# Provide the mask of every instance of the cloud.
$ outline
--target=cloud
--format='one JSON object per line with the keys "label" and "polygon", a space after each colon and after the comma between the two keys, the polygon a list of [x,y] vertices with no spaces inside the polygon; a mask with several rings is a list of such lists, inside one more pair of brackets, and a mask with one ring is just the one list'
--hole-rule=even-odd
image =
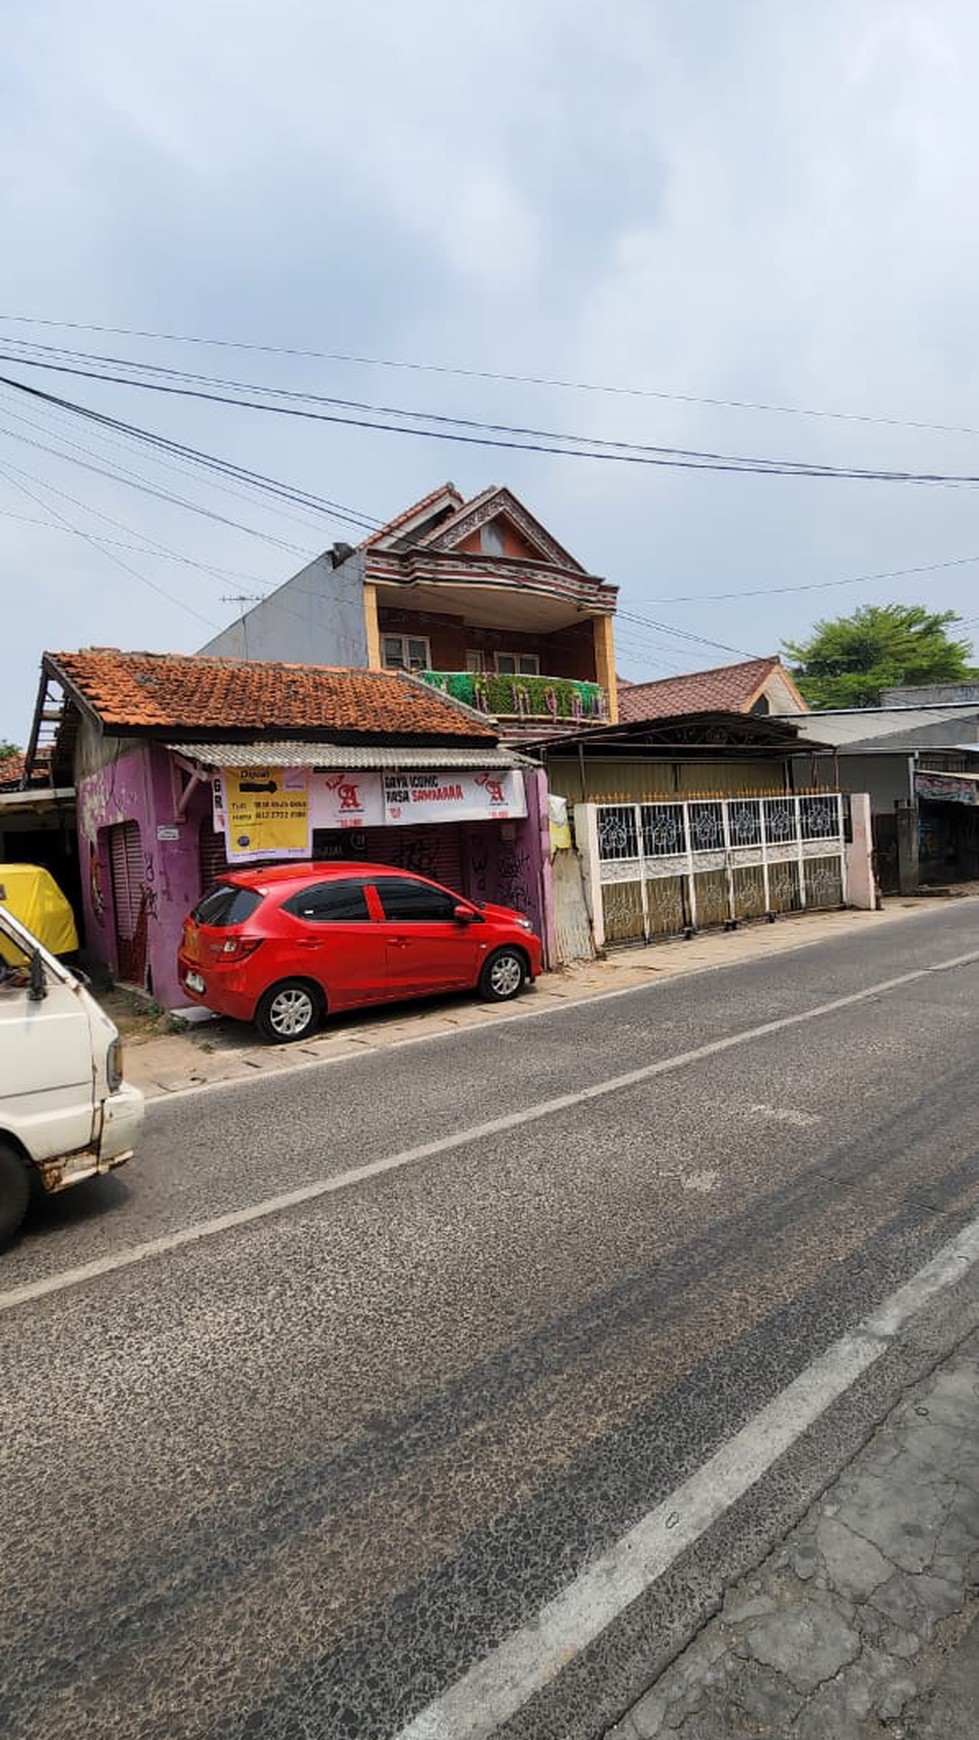
{"label": "cloud", "polygon": [[[979,18],[963,0],[786,6],[782,0],[707,1],[696,7],[628,0],[600,9],[577,0],[427,0],[353,8],[302,0],[151,4],[44,0],[11,16],[0,85],[9,311],[420,360],[698,395],[971,424],[977,384],[972,335],[979,271],[974,174],[979,132],[972,96]],[[950,604],[970,615],[970,574],[703,608],[660,605],[676,595],[805,583],[977,552],[971,491],[726,478],[575,462],[303,425],[60,381],[82,399],[381,516],[448,476],[470,489],[508,480],[586,562],[620,583],[626,608],[755,651],[804,632],[815,614],[893,595]],[[201,370],[516,423],[694,447],[971,472],[976,440],[872,423],[742,412],[666,399],[590,394],[174,346],[138,345],[140,355]],[[26,526],[0,514],[0,578],[21,657],[4,694],[0,735],[24,736],[38,653],[50,641],[195,646],[201,625],[68,531]],[[0,510],[46,517],[53,485],[185,554],[274,583],[300,564],[291,554],[17,444],[9,394],[0,396]],[[225,620],[236,584],[130,551],[123,559],[205,616]],[[622,623],[622,665],[633,676],[711,656],[693,642]],[[306,547],[329,542],[342,528],[299,526],[239,498],[236,516]],[[8,332],[124,352],[126,340],[0,326]],[[188,476],[180,492],[225,511],[230,501]],[[115,460],[160,481],[150,456],[116,451]],[[49,436],[91,437],[35,411]],[[105,523],[60,500],[75,524],[95,532]]]}

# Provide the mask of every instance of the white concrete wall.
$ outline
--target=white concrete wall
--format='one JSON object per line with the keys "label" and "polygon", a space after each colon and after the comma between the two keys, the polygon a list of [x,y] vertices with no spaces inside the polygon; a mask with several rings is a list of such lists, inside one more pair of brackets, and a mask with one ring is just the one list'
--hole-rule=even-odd
{"label": "white concrete wall", "polygon": [[201,648],[200,654],[250,660],[368,667],[368,656],[364,608],[364,552],[358,550],[336,570],[324,553]]}
{"label": "white concrete wall", "polygon": [[846,849],[846,884],[845,895],[847,905],[864,910],[875,910],[877,905],[876,886],[873,871],[873,840],[870,797],[867,793],[851,794],[850,805],[852,838]]}

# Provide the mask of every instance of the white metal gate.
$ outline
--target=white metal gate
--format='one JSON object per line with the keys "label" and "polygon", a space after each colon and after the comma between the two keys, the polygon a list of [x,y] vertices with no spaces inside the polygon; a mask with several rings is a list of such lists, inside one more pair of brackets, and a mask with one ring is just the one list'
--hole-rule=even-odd
{"label": "white metal gate", "polygon": [[634,942],[778,913],[842,906],[846,898],[846,848],[843,797],[838,791],[620,804],[581,805],[576,811],[579,850],[583,847],[582,828],[590,835],[593,915],[600,899],[602,942]]}

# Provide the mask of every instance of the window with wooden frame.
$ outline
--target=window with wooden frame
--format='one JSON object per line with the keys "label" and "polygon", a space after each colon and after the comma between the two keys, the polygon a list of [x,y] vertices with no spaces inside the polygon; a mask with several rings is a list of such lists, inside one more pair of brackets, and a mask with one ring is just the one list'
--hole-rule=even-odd
{"label": "window with wooden frame", "polygon": [[427,637],[384,634],[382,638],[382,650],[383,664],[387,668],[411,671],[431,669],[430,643]]}
{"label": "window with wooden frame", "polygon": [[539,655],[532,654],[496,653],[495,658],[495,665],[497,673],[507,675],[536,676],[540,674],[540,664]]}

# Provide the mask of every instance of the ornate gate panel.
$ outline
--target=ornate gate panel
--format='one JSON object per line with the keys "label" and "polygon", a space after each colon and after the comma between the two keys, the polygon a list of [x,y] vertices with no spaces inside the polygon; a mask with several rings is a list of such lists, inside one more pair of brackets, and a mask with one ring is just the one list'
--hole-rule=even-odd
{"label": "ornate gate panel", "polygon": [[586,805],[597,853],[597,887],[592,899],[600,898],[604,940],[610,943],[645,942],[652,938],[808,908],[841,906],[846,900],[846,852],[843,799],[839,792],[779,793],[747,797]]}

